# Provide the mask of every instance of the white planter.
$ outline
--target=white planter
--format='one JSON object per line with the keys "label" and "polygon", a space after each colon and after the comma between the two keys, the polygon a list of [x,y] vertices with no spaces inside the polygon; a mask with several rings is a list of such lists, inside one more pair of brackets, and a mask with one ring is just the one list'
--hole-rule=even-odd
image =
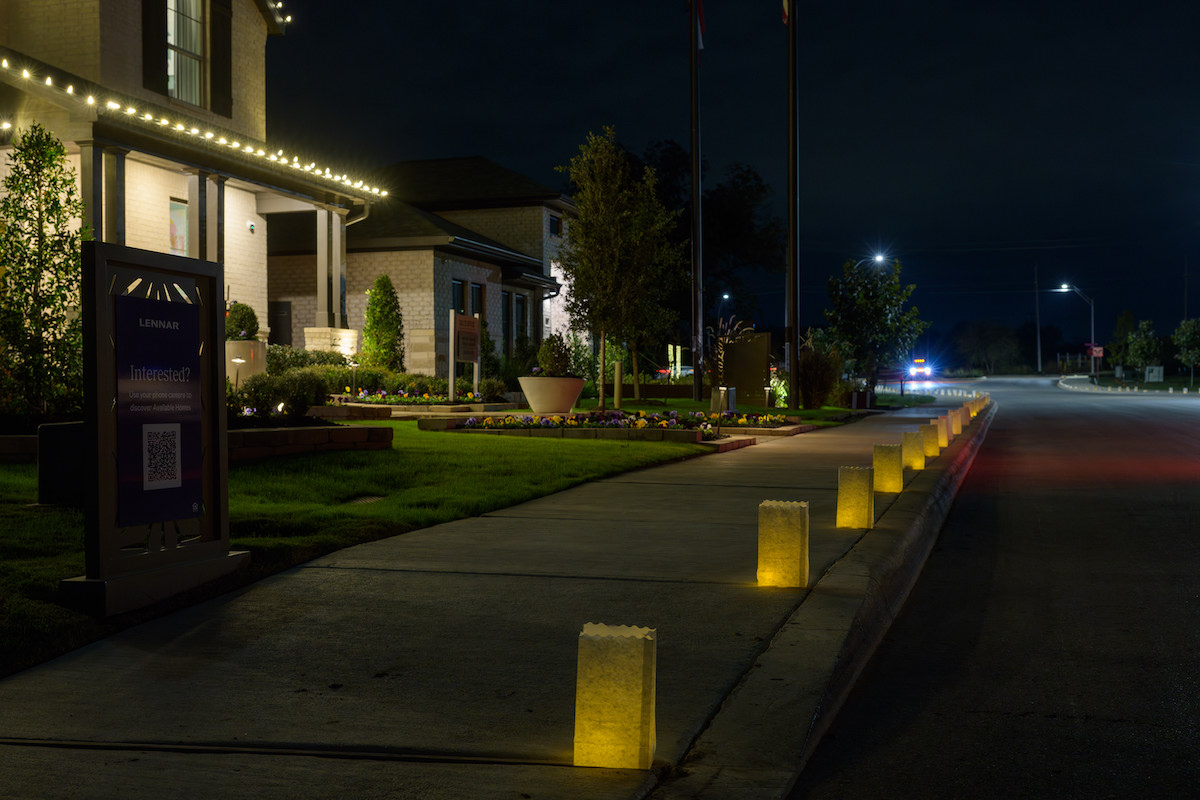
{"label": "white planter", "polygon": [[584,380],[580,378],[556,377],[530,377],[518,378],[521,388],[533,412],[540,415],[565,414],[570,413],[584,386]]}

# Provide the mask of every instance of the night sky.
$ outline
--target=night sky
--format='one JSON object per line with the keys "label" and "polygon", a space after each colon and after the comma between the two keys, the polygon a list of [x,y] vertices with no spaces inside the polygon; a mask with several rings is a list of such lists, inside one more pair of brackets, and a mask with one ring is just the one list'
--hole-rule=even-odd
{"label": "night sky", "polygon": [[[1097,338],[1106,342],[1120,311],[1155,321],[1159,335],[1169,334],[1185,313],[1185,269],[1200,277],[1200,9],[1181,2],[921,2],[804,3],[800,5],[802,325],[820,324],[827,276],[849,258],[864,258],[879,250],[900,259],[933,339],[963,320],[992,320],[1015,326],[1033,319],[1035,265],[1043,288],[1071,281],[1095,299]],[[555,166],[567,163],[589,131],[613,124],[621,143],[636,153],[658,140],[689,141],[688,20],[685,0],[610,0],[604,3],[537,0],[369,0],[347,3],[289,0],[284,8],[296,21],[267,47],[269,141],[294,146],[330,162],[365,168],[398,160],[483,155],[555,188],[565,188]],[[775,188],[778,214],[786,214],[786,35],[779,0],[706,0],[701,77],[702,149],[711,183],[728,163],[749,163]],[[1060,326],[1074,343],[1088,339],[1088,305],[1075,295],[1041,293],[1041,324]],[[761,278],[760,324],[782,321],[783,274]],[[1200,294],[1193,292],[1187,313],[1200,314]]]}

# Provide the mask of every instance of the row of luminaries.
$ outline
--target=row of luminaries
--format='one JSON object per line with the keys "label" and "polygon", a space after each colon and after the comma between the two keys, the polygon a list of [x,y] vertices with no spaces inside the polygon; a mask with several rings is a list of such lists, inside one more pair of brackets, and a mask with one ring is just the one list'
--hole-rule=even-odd
{"label": "row of luminaries", "polygon": [[[573,763],[577,766],[650,769],[655,751],[655,691],[656,629],[587,623],[579,635]],[[874,525],[874,492],[898,493],[904,490],[904,469],[924,470],[926,458],[937,457],[989,403],[983,394],[913,430],[902,432],[900,444],[875,444],[872,467],[839,467],[836,521],[837,528],[871,529]],[[809,502],[768,500],[759,504],[757,584],[761,586],[806,588],[809,580]]]}

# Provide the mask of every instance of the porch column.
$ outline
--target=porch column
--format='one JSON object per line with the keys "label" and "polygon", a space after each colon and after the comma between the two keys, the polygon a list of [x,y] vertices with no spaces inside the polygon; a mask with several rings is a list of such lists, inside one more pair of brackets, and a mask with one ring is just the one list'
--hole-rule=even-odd
{"label": "porch column", "polygon": [[346,304],[346,271],[347,265],[346,226],[346,214],[334,211],[331,220],[331,232],[332,236],[331,253],[333,257],[332,272],[332,286],[334,299],[331,303],[333,316],[332,327],[343,328],[348,327]]}
{"label": "porch column", "polygon": [[225,194],[224,190],[227,176],[215,175],[210,177],[212,184],[212,190],[209,195],[208,202],[208,213],[213,223],[213,229],[210,233],[207,249],[207,260],[223,264],[225,260],[225,239],[226,231]]}
{"label": "porch column", "polygon": [[91,140],[82,140],[78,142],[80,149],[80,170],[84,208],[82,223],[86,227],[90,227],[96,241],[105,241],[103,225],[104,213],[103,147]]}
{"label": "porch column", "polygon": [[102,240],[122,245],[126,244],[126,230],[125,209],[126,185],[125,178],[126,156],[129,151],[121,148],[109,147],[106,151],[104,161],[103,193],[104,197],[104,218],[107,223],[107,231]]}
{"label": "porch column", "polygon": [[208,220],[208,180],[210,172],[199,171],[188,176],[188,257],[203,260],[208,260],[208,235],[209,231]]}
{"label": "porch column", "polygon": [[318,208],[316,212],[316,310],[314,327],[333,328],[331,280],[332,245],[331,238],[331,222],[329,209]]}

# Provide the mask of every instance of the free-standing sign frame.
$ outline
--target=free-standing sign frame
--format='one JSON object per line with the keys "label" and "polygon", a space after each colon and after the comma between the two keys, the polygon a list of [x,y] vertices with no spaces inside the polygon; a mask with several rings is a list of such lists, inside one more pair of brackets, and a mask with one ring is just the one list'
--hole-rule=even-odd
{"label": "free-standing sign frame", "polygon": [[232,571],[246,559],[246,553],[229,553],[228,495],[223,306],[223,271],[220,264],[89,241],[83,249],[83,283],[85,421],[84,454],[86,470],[85,537],[86,576],[63,582],[63,588],[108,615],[144,606]]}

